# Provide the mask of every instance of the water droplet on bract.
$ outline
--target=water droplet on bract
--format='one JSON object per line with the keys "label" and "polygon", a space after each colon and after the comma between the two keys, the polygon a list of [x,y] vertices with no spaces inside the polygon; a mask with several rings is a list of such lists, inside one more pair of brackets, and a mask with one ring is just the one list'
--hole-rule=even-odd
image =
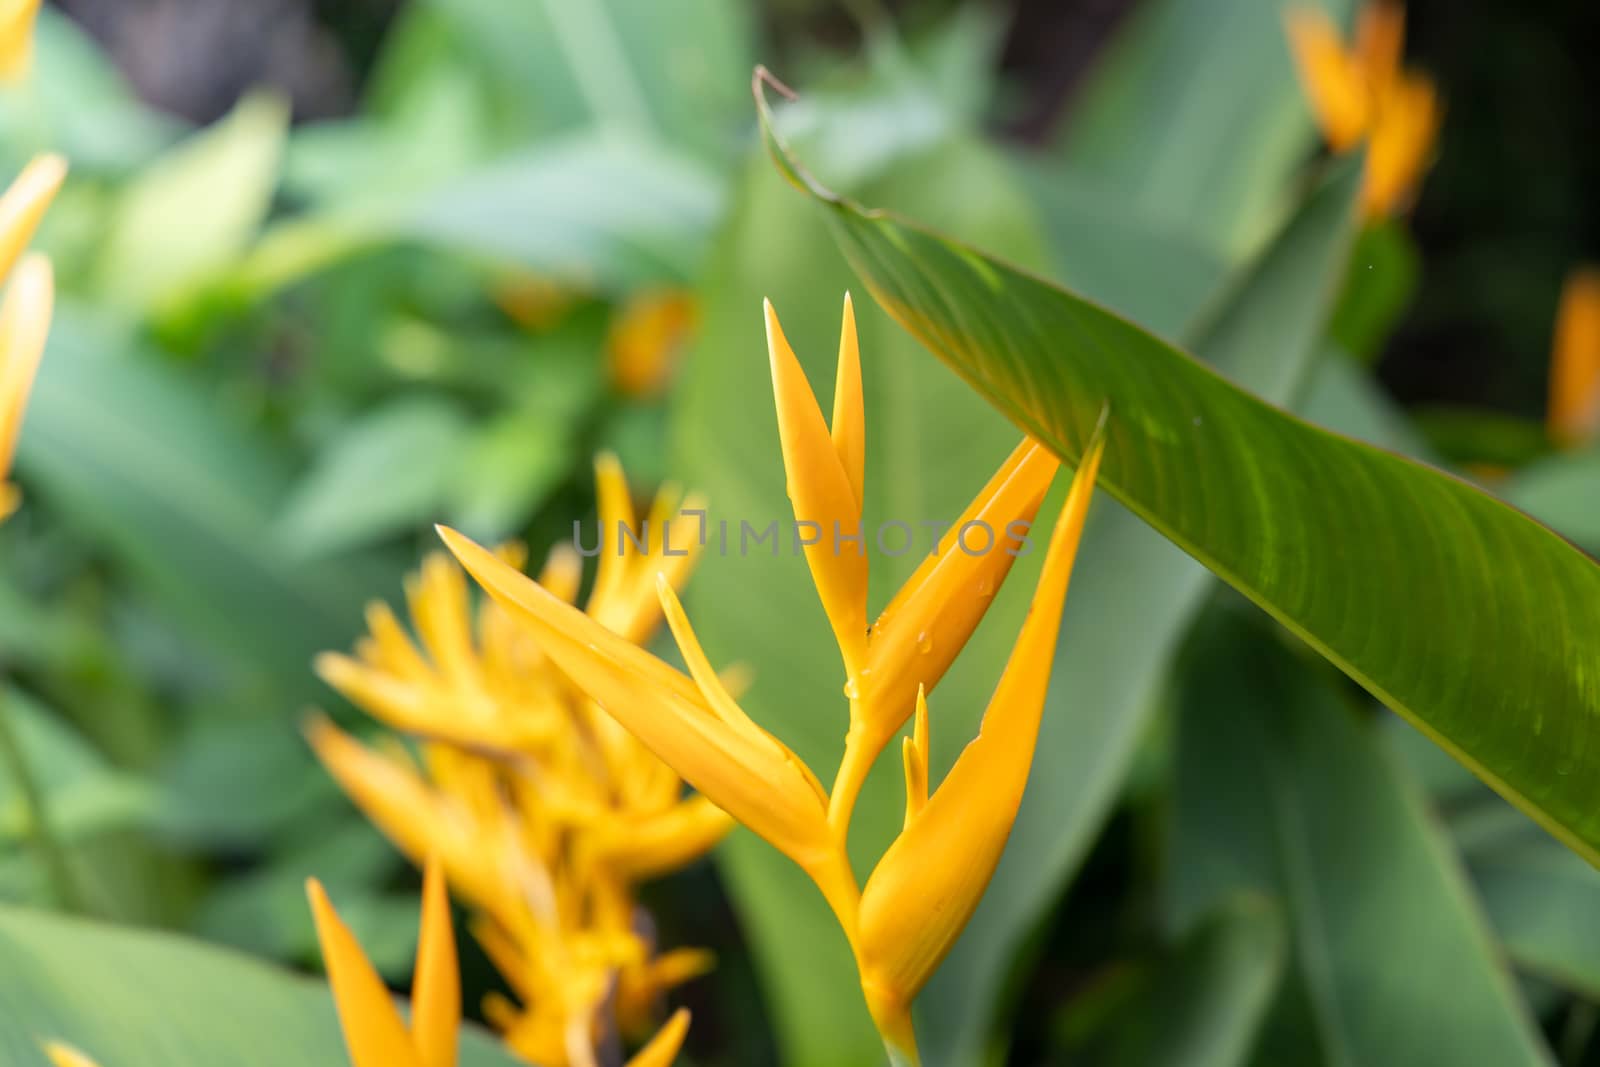
{"label": "water droplet on bract", "polygon": [[855,679],[849,679],[845,684],[843,688],[843,693],[847,699],[854,700],[859,697],[859,689]]}
{"label": "water droplet on bract", "polygon": [[1542,734],[1544,719],[1542,712],[1537,714],[1533,723],[1533,731],[1536,736]]}
{"label": "water droplet on bract", "polygon": [[992,580],[986,577],[980,581],[978,588],[978,595],[982,597],[992,597],[994,594],[994,586]]}
{"label": "water droplet on bract", "polygon": [[1557,775],[1563,776],[1570,775],[1574,769],[1574,761],[1568,757],[1564,757],[1557,762],[1554,769]]}
{"label": "water droplet on bract", "polygon": [[917,645],[920,652],[927,655],[933,651],[933,642],[931,637],[927,631],[923,631],[918,634]]}

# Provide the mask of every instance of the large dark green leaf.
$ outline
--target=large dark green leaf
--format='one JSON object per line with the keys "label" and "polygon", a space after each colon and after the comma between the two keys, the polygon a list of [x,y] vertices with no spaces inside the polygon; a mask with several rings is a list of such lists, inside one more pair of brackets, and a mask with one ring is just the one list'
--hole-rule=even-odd
{"label": "large dark green leaf", "polygon": [[775,143],[775,156],[797,185],[810,191],[849,260],[888,312],[1007,415],[1072,462],[1107,405],[1112,417],[1101,484],[1106,491],[1289,627],[1590,860],[1600,857],[1600,709],[1595,635],[1600,633],[1600,567],[1551,531],[1473,487],[1440,472],[1306,424],[1237,387],[1199,362],[1083,298],[886,213],[862,211],[798,172]]}
{"label": "large dark green leaf", "polygon": [[[961,1064],[975,1060],[991,1028],[994,1000],[1028,931],[1040,921],[1110,810],[1149,718],[1165,666],[1211,583],[1206,571],[1124,508],[1102,499],[1090,523],[1064,616],[1050,700],[1041,728],[1039,761],[997,875],[963,937],[922,998],[922,1020],[936,1063]],[[1312,197],[1262,257],[1229,283],[1226,293],[1185,330],[1202,356],[1274,399],[1286,399],[1300,387],[1319,350],[1320,329],[1344,263],[1356,190],[1356,172],[1344,171]],[[1162,303],[1197,287],[1191,278],[1182,284],[1127,291],[1119,310],[1154,318],[1173,313]],[[1169,277],[1176,253],[1150,245],[1150,275]]]}
{"label": "large dark green leaf", "polygon": [[1230,895],[1244,890],[1271,893],[1282,900],[1293,934],[1294,984],[1279,1008],[1281,1018],[1296,1018],[1301,1025],[1273,1027],[1260,1056],[1264,1063],[1516,1065],[1551,1062],[1496,953],[1483,914],[1446,839],[1431,823],[1419,791],[1378,734],[1378,720],[1359,716],[1330,687],[1338,678],[1308,658],[1302,663],[1255,619],[1218,609],[1205,616],[1179,675],[1177,768],[1169,864],[1168,917],[1182,930]]}
{"label": "large dark green leaf", "polygon": [[[134,931],[11,908],[0,908],[0,1061],[18,1067],[49,1067],[38,1042],[47,1039],[63,1040],[83,1050],[104,1067],[281,1067],[286,1064],[334,1067],[347,1062],[330,992],[325,984],[280,971],[247,957],[161,934]],[[483,1034],[468,1030],[461,1041],[462,1067],[509,1067],[517,1062]]]}

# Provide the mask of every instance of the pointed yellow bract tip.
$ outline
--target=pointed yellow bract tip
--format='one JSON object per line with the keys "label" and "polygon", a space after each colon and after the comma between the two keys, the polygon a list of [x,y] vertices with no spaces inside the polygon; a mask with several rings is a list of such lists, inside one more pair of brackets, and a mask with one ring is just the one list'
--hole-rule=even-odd
{"label": "pointed yellow bract tip", "polygon": [[0,0],[0,82],[17,80],[26,74],[31,60],[33,45],[34,27],[42,0]]}
{"label": "pointed yellow bract tip", "polygon": [[435,853],[429,857],[425,870],[419,940],[412,994],[412,1028],[413,1042],[425,1067],[456,1067],[461,1010],[461,1000],[457,953],[443,866]]}
{"label": "pointed yellow bract tip", "polygon": [[[53,274],[48,260],[37,254],[28,254],[13,271],[0,304],[0,485],[10,469],[23,421],[26,405],[46,343],[54,296]],[[9,513],[9,505],[2,512]]]}
{"label": "pointed yellow bract tip", "polygon": [[687,1034],[691,1020],[689,1009],[679,1008],[657,1033],[651,1041],[628,1061],[627,1067],[668,1067],[675,1062]]}
{"label": "pointed yellow bract tip", "polygon": [[1587,266],[1571,272],[1564,286],[1556,319],[1551,362],[1550,390],[1547,423],[1551,438],[1561,447],[1579,447],[1600,440],[1600,268]]}
{"label": "pointed yellow bract tip", "polygon": [[98,1067],[97,1063],[78,1049],[59,1041],[47,1041],[41,1046],[54,1067]]}
{"label": "pointed yellow bract tip", "polygon": [[308,879],[306,889],[352,1067],[433,1067],[418,1058],[409,1035],[383,983],[350,930],[339,917],[319,880]]}
{"label": "pointed yellow bract tip", "polygon": [[860,486],[864,460],[864,429],[859,364],[855,350],[853,314],[848,315],[840,349],[839,388],[836,398],[837,425],[830,431],[801,365],[785,337],[770,300],[764,303],[772,382],[789,499],[810,572],[841,652],[847,675],[854,678],[865,664],[868,566],[861,520]]}
{"label": "pointed yellow bract tip", "polygon": [[63,157],[52,153],[35,157],[24,169],[0,198],[0,280],[8,274],[32,238],[46,211],[59,189],[67,173],[67,164]]}

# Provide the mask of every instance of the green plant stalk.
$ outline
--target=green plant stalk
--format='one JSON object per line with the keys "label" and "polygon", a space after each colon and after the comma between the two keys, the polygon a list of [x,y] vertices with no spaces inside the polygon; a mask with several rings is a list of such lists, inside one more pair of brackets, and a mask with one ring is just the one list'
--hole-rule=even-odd
{"label": "green plant stalk", "polygon": [[59,905],[66,911],[81,911],[81,903],[64,848],[51,827],[42,792],[29,766],[18,736],[12,725],[9,708],[4,692],[0,690],[0,760],[17,784],[25,812],[29,842],[36,852]]}
{"label": "green plant stalk", "polygon": [[899,1048],[892,1043],[886,1040],[885,1045],[890,1067],[921,1067],[920,1057],[914,1049],[908,1052]]}

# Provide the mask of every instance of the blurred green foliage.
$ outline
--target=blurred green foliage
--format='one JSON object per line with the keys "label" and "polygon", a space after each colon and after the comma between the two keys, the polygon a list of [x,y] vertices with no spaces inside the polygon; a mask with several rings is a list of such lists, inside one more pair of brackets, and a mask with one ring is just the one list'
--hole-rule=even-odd
{"label": "blurred green foliage", "polygon": [[[644,487],[678,477],[709,493],[716,512],[763,520],[786,515],[761,339],[760,297],[772,297],[815,381],[824,381],[842,295],[856,283],[810,206],[775,174],[756,142],[747,84],[758,59],[803,91],[789,131],[830,180],[1053,278],[1213,360],[1253,390],[1338,430],[1441,463],[1494,461],[1512,468],[1496,488],[1592,552],[1600,547],[1600,454],[1552,452],[1536,425],[1454,406],[1411,420],[1379,388],[1368,366],[1441,316],[1427,287],[1433,264],[1402,223],[1306,235],[1315,135],[1296,90],[1275,7],[1250,0],[1150,0],[1131,12],[1038,145],[993,134],[1011,88],[999,74],[1005,20],[989,8],[815,16],[721,0],[615,0],[578,4],[414,0],[376,43],[352,114],[296,126],[283,99],[263,90],[201,129],[147,108],[75,25],[47,9],[31,80],[0,93],[0,160],[10,172],[43,147],[65,152],[74,171],[41,236],[63,292],[18,457],[27,506],[0,529],[0,701],[40,790],[64,873],[39,862],[15,775],[0,776],[0,900],[192,934],[297,966],[316,956],[301,880],[321,877],[388,977],[403,980],[414,947],[415,879],[313,764],[296,728],[308,705],[343,709],[310,675],[310,656],[354,641],[367,598],[395,599],[437,521],[544,549],[593,512],[589,458],[609,447]],[[1107,500],[1082,556],[1027,807],[988,903],[925,999],[932,1061],[1107,1064],[1422,1063],[1600,1062],[1600,877],[1270,629],[1242,620],[1200,567]],[[651,893],[665,937],[718,950],[719,971],[687,989],[695,1063],[850,1067],[878,1056],[838,939],[810,885],[758,841],[739,833],[716,859]],[[1014,442],[1015,432],[856,289],[871,418],[868,515],[950,518]],[[749,708],[802,754],[837,742],[835,661],[799,561],[710,557],[691,587],[692,608],[712,657],[756,668]],[[0,915],[0,1002],[57,1017],[84,959],[137,958],[192,977],[170,992],[105,989],[135,1013],[234,982],[166,939],[84,929],[9,908]],[[694,294],[701,323],[672,391],[656,396],[621,387],[605,355],[632,300],[678,290]],[[970,734],[1023,604],[1015,589],[937,697],[936,772]],[[264,1048],[310,1011],[329,1030],[325,999],[272,987],[252,1023]],[[898,816],[898,779],[883,770],[870,781],[856,843],[873,854]],[[467,959],[470,1006],[492,981],[481,959]],[[818,40],[769,33],[816,18]],[[1440,180],[1453,185],[1455,142],[1447,132]],[[901,578],[890,560],[874,573],[875,593]],[[1355,235],[1347,263],[1329,249]]]}

